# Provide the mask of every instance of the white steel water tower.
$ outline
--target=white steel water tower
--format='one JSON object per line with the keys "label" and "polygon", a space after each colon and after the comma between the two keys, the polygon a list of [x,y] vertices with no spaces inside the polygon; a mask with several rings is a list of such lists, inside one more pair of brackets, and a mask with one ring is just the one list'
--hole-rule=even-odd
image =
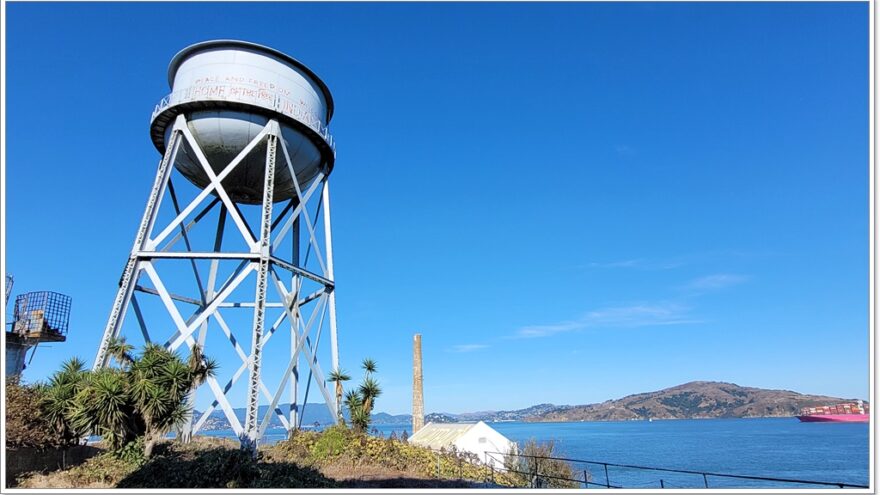
{"label": "white steel water tower", "polygon": [[[312,379],[334,417],[338,417],[339,406],[326,387],[326,376],[318,360],[321,331],[329,326],[330,369],[338,369],[338,356],[328,178],[335,162],[335,145],[327,127],[333,115],[333,100],[327,87],[307,66],[274,49],[244,41],[220,40],[199,43],[183,49],[169,63],[170,93],[154,108],[150,137],[162,156],[137,234],[96,356],[94,368],[108,365],[108,344],[123,333],[129,307],[145,342],[160,343],[172,350],[202,345],[211,357],[214,333],[238,354],[237,370],[223,385],[215,378],[206,382],[213,395],[213,406],[188,421],[181,433],[186,439],[199,430],[219,406],[246,448],[253,449],[275,415],[289,432],[302,424],[301,406],[307,402]],[[276,367],[270,376],[260,364],[268,343],[281,344],[275,334],[288,334],[289,352],[286,368]],[[238,420],[226,395],[247,370],[247,408],[244,425]],[[155,303],[171,326],[151,324],[143,302],[148,297],[161,301]],[[194,230],[209,222],[213,244],[198,249]],[[196,186],[192,199],[181,200],[181,185],[174,186],[178,174]],[[307,363],[306,396],[299,404],[299,368],[301,361]],[[246,324],[227,324],[231,311],[252,312]],[[183,294],[170,287],[184,276],[192,282],[193,293]],[[286,415],[278,406],[287,386],[290,408]],[[175,261],[184,264],[160,275],[158,265]],[[276,377],[280,383],[271,391],[262,378]],[[224,262],[235,267],[224,278],[219,269]],[[278,317],[270,321],[269,310],[278,311]]]}

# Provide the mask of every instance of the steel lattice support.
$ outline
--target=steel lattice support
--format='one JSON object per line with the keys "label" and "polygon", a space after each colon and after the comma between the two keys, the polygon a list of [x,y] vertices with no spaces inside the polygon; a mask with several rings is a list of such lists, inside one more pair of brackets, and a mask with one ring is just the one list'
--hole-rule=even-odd
{"label": "steel lattice support", "polygon": [[[94,370],[109,365],[108,345],[120,335],[130,305],[145,342],[161,342],[173,352],[185,344],[188,349],[205,345],[208,333],[219,333],[236,353],[241,364],[224,385],[212,377],[206,381],[214,402],[197,418],[191,415],[178,433],[187,441],[204,426],[210,415],[219,407],[246,448],[254,453],[274,414],[289,432],[302,424],[302,411],[299,405],[299,362],[302,357],[310,369],[302,405],[307,401],[312,378],[334,419],[340,409],[329,389],[317,355],[323,325],[329,326],[331,367],[338,369],[338,353],[327,169],[312,180],[304,191],[299,184],[287,146],[281,138],[279,122],[272,119],[240,153],[217,173],[187,126],[185,116],[178,116],[157,174],[96,355]],[[259,225],[253,229],[223,186],[222,180],[258,148],[265,154],[265,177]],[[172,179],[175,161],[185,145],[211,181],[190,202],[180,203]],[[290,359],[282,375],[270,374],[281,381],[274,393],[265,386],[262,358],[264,348],[278,331],[290,332]],[[189,260],[191,267],[177,274],[190,273],[198,292],[193,295],[173,293],[154,265],[174,259]],[[191,241],[191,232],[219,203],[219,211],[213,250],[195,251]],[[279,166],[288,168],[296,194],[273,220],[275,175]],[[150,327],[149,317],[135,293],[157,298],[175,326],[172,335],[161,334],[165,327]],[[253,308],[250,340],[237,337],[235,327],[228,324],[222,313],[237,308]],[[247,371],[246,415],[243,424],[235,415],[228,392]],[[159,209],[166,194],[174,206],[174,219],[163,226],[156,226]],[[231,251],[224,248],[223,235],[230,232],[240,234],[248,250]],[[254,278],[254,297],[238,300],[232,295],[246,280]],[[225,260],[238,261],[237,268],[223,280],[219,277],[218,264]],[[286,415],[278,404],[286,388],[290,393],[290,406]],[[195,261],[210,260],[206,283]],[[267,320],[267,308],[283,308],[283,313],[274,320]],[[303,293],[303,282],[319,285],[318,291]],[[310,257],[321,267],[317,273],[306,268]],[[321,210],[324,228],[322,239],[316,228]],[[194,309],[188,316],[181,313],[177,303]],[[181,239],[186,251],[170,251]],[[262,419],[259,413],[261,402],[269,406]],[[280,273],[289,273],[289,289],[282,280]],[[187,399],[191,408],[195,403],[195,393]],[[241,342],[250,342],[250,349],[243,348]],[[318,205],[310,211],[310,201]],[[203,350],[210,357],[210,346]]]}

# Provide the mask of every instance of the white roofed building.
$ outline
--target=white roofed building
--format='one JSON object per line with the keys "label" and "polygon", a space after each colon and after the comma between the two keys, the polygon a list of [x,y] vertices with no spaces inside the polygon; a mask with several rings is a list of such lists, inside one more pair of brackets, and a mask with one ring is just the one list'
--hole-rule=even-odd
{"label": "white roofed building", "polygon": [[408,440],[412,444],[437,450],[443,449],[448,450],[454,449],[475,454],[481,462],[491,465],[498,470],[504,470],[504,456],[512,449],[516,449],[516,444],[480,420],[476,423],[429,423],[412,435]]}

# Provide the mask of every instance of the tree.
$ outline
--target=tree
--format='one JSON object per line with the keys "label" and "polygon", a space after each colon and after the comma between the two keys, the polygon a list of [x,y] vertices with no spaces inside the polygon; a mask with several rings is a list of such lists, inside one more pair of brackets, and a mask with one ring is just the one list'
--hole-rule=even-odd
{"label": "tree", "polygon": [[[365,372],[363,381],[356,390],[351,390],[346,393],[344,402],[345,406],[348,410],[352,425],[357,432],[364,433],[369,431],[371,416],[376,400],[381,394],[381,389],[377,381],[373,378],[372,374],[376,372],[377,368],[376,362],[370,358],[365,358],[362,363],[362,368]],[[340,382],[331,373],[331,381],[337,382],[337,401],[342,393]],[[346,374],[345,379],[349,378]]]}
{"label": "tree", "polygon": [[335,383],[335,388],[336,402],[338,406],[338,422],[341,424],[345,424],[344,418],[341,409],[343,393],[343,387],[342,383],[351,379],[351,378],[344,370],[336,369],[330,373],[329,378],[330,381]]}
{"label": "tree", "polygon": [[40,409],[57,435],[62,438],[64,444],[69,445],[77,443],[79,439],[88,434],[88,429],[78,428],[68,420],[68,414],[74,398],[84,387],[88,378],[88,372],[83,361],[75,357],[64,362],[61,368],[51,376],[48,383],[40,386],[41,392]]}
{"label": "tree", "polygon": [[149,457],[153,447],[163,436],[186,419],[188,410],[187,396],[210,376],[214,376],[217,366],[214,361],[205,359],[199,346],[194,346],[186,363],[160,345],[147,344],[138,360],[132,360],[128,370],[129,388],[137,410],[144,419],[145,427],[145,455]]}
{"label": "tree", "polygon": [[194,346],[187,360],[161,346],[147,343],[137,357],[132,355],[133,347],[122,340],[113,340],[108,349],[109,355],[117,361],[119,368],[109,367],[85,374],[82,384],[73,396],[63,414],[64,421],[77,431],[90,431],[103,437],[115,451],[139,437],[144,437],[144,456],[150,457],[155,444],[172,429],[180,425],[187,417],[187,395],[215,373],[217,366],[213,360],[203,357],[200,346]]}

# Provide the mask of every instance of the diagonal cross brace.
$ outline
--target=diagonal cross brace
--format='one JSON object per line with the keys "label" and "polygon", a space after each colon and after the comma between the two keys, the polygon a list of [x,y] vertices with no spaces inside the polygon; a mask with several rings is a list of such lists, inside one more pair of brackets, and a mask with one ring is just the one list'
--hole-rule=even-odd
{"label": "diagonal cross brace", "polygon": [[[320,266],[324,275],[327,276],[327,269],[316,238],[315,230],[309,217],[301,189],[299,184],[289,155],[285,145],[281,147],[285,158],[285,162],[289,172],[291,174],[292,180],[297,197],[300,203],[297,208],[302,207],[303,215],[309,235],[309,240],[314,250]],[[319,182],[323,182],[323,172],[313,180],[313,185]]]}
{"label": "diagonal cross brace", "polygon": [[[168,312],[179,331],[183,331],[187,326],[172,300],[151,262],[145,261],[143,264],[144,270],[153,283]],[[236,433],[240,434],[242,427],[234,413],[232,408],[221,391],[219,385],[214,377],[208,376],[207,381],[215,396],[219,401]],[[189,324],[193,329],[197,327],[206,316],[207,311],[198,315],[193,322]],[[196,344],[189,331],[184,340],[191,349]],[[176,348],[173,348],[166,342],[165,347],[173,352]],[[226,297],[221,293],[218,298]],[[246,275],[247,271],[242,272]]]}
{"label": "diagonal cross brace", "polygon": [[[309,323],[303,330],[301,334],[292,326],[292,330],[296,333],[298,338],[296,348],[275,397],[273,401],[273,408],[280,398],[291,372],[297,361],[300,352],[306,353],[307,362],[314,376],[319,389],[324,397],[325,401],[332,414],[334,402],[326,389],[324,376],[311,349],[305,347],[303,344],[307,337],[309,328],[314,315],[314,312]],[[290,298],[289,293],[281,282],[274,270],[271,270],[272,277],[280,297],[287,302]],[[289,306],[285,306],[285,310],[288,314],[288,320],[293,322],[300,321],[291,310]],[[326,296],[322,296],[320,305],[322,309],[322,322],[323,320],[323,312],[326,307]],[[264,429],[268,422],[265,419],[262,428]]]}
{"label": "diagonal cross brace", "polygon": [[216,190],[248,246],[253,248],[256,243],[247,229],[243,220],[238,214],[221,183],[223,179],[237,167],[267,135],[269,131],[268,125],[218,174],[214,173],[204,154],[200,148],[185,123],[181,128],[184,137],[190,144],[197,156],[198,161],[208,175],[211,181],[190,203],[159,235],[147,243],[147,248],[151,250],[156,248],[196,207],[204,201],[212,191]]}
{"label": "diagonal cross brace", "polygon": [[[289,362],[286,370],[274,396],[270,406],[270,410],[276,408],[278,402],[291,375],[291,373],[298,360],[299,354],[303,350],[311,359],[312,353],[305,349],[304,343],[313,326],[315,317],[319,311],[322,315],[326,305],[323,296],[320,302],[314,309],[308,321],[304,327],[302,333],[296,332],[297,339],[296,344],[296,349]],[[270,415],[268,410],[260,426],[260,435],[262,435],[268,426]],[[294,317],[288,308],[284,308],[288,311],[288,318],[290,322],[299,321],[299,319]],[[277,283],[277,278],[273,278]]]}
{"label": "diagonal cross brace", "polygon": [[[248,363],[245,359],[242,364],[223,388],[224,394],[230,390],[238,380],[247,368]],[[267,343],[287,317],[287,312],[280,314],[267,333],[263,341],[263,346]],[[210,406],[203,412],[193,431],[194,433],[200,429],[202,425],[219,404],[215,399]],[[317,299],[324,293],[322,288],[297,302],[298,307],[304,306],[310,302]],[[270,402],[272,397],[263,384],[264,395]],[[214,316],[220,315],[219,309]]]}
{"label": "diagonal cross brace", "polygon": [[319,173],[309,187],[304,196],[297,196],[297,205],[291,214],[285,222],[281,230],[278,234],[273,243],[273,251],[276,250],[285,237],[300,214],[303,214],[305,209],[305,205],[311,198],[323,181],[324,173]]}
{"label": "diagonal cross brace", "polygon": [[[213,314],[219,306],[231,293],[255,268],[255,263],[252,262],[229,282],[205,308],[191,324],[179,327],[173,336],[165,343],[166,347],[173,351],[177,349],[199,326],[203,321]],[[179,313],[172,303],[168,310],[174,312],[180,318]],[[150,263],[145,261],[144,263]]]}
{"label": "diagonal cross brace", "polygon": [[119,286],[99,347],[93,367],[93,371],[107,365],[107,351],[110,341],[118,335],[123,320],[141,270],[139,257],[136,253],[150,243],[149,239],[156,220],[157,215],[180,145],[180,128],[186,126],[185,121],[179,117],[174,126],[168,146],[160,162],[155,179],[130,256],[123,271]]}
{"label": "diagonal cross brace", "polygon": [[[213,315],[217,322],[220,326],[228,340],[235,350],[239,357],[245,365],[249,365],[251,359],[245,353],[243,349],[235,338],[231,330],[221,315],[219,309]],[[260,379],[259,384],[262,394],[266,399],[271,401],[272,397],[270,392],[262,380]],[[288,427],[286,420],[282,415],[281,418],[283,424]]]}

